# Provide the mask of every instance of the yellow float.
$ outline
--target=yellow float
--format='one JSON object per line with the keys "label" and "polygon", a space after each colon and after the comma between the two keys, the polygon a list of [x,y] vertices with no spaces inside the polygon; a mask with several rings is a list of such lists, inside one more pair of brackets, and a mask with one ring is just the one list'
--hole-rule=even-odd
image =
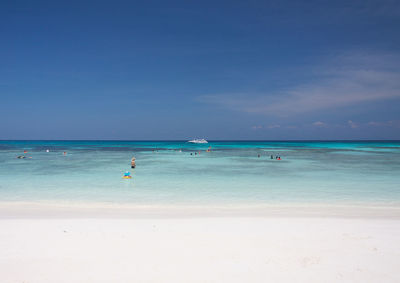
{"label": "yellow float", "polygon": [[123,176],[122,178],[127,179],[131,179],[131,175],[129,171],[126,171]]}

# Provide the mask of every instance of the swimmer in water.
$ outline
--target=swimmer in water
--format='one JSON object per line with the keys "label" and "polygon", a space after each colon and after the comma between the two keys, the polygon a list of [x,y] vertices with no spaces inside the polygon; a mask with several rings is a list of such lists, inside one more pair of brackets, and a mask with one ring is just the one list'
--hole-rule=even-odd
{"label": "swimmer in water", "polygon": [[130,179],[131,177],[129,170],[128,172],[127,170],[124,174],[123,178],[126,179]]}
{"label": "swimmer in water", "polygon": [[133,170],[136,166],[135,159],[136,161],[135,157],[132,157],[131,162],[131,168],[133,168]]}

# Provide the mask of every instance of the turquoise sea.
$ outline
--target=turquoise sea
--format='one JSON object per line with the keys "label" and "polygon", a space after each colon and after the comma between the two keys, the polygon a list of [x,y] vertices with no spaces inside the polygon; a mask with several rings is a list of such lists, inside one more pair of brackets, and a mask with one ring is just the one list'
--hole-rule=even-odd
{"label": "turquoise sea", "polygon": [[[191,205],[216,204],[228,205],[233,204],[271,204],[294,203],[365,204],[397,206],[400,202],[400,141],[211,141],[207,144],[191,144],[184,141],[0,141],[0,201],[49,201],[121,203],[153,205],[164,204],[187,204]],[[129,168],[132,155],[136,157],[136,169]],[[130,171],[133,177],[127,180],[122,178],[125,171]],[[16,158],[21,155],[28,157],[23,159]],[[277,155],[281,156],[281,160],[275,159]],[[211,153],[206,151],[211,145]]]}

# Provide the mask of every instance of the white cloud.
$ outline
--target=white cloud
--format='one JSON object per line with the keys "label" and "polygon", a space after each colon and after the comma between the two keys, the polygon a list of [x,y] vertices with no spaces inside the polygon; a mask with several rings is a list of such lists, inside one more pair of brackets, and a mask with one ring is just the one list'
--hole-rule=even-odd
{"label": "white cloud", "polygon": [[253,130],[257,130],[265,128],[268,129],[273,129],[280,128],[281,126],[277,124],[272,124],[274,125],[263,126],[259,125],[255,125],[251,127]]}
{"label": "white cloud", "polygon": [[387,121],[381,122],[371,121],[366,124],[369,126],[375,126],[373,127],[384,126],[400,128],[400,120],[389,120],[391,121]]}
{"label": "white cloud", "polygon": [[272,129],[276,128],[280,128],[282,126],[275,124],[273,125],[266,126],[268,127],[266,128]]}
{"label": "white cloud", "polygon": [[326,123],[319,121],[317,121],[313,123],[313,125],[319,127],[323,127],[327,125]]}
{"label": "white cloud", "polygon": [[348,124],[351,128],[358,128],[359,126],[359,124],[355,122],[354,123],[351,119],[350,121],[349,119]]}
{"label": "white cloud", "polygon": [[372,121],[370,122],[368,122],[367,125],[372,126],[380,126],[384,124],[384,123]]}
{"label": "white cloud", "polygon": [[400,128],[400,120],[390,120],[392,121],[388,121],[388,125],[392,127]]}
{"label": "white cloud", "polygon": [[313,82],[299,85],[289,90],[272,93],[255,94],[251,93],[206,95],[199,97],[199,101],[209,103],[220,105],[229,109],[251,113],[256,113],[275,116],[292,116],[310,112],[355,105],[366,102],[371,102],[391,99],[400,98],[400,69],[397,63],[400,62],[400,57],[396,55],[390,55],[348,54],[335,57],[331,60],[329,64],[324,64],[314,69],[315,75],[318,79]]}

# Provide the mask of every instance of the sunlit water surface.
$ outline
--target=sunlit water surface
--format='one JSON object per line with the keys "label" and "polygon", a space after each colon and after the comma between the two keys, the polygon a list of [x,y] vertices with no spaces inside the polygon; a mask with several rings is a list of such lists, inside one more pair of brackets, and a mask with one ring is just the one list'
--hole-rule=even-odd
{"label": "sunlit water surface", "polygon": [[[380,142],[211,142],[205,145],[196,145],[181,141],[156,142],[146,141],[0,141],[0,201],[54,201],[128,203],[137,204],[187,204],[191,205],[216,204],[228,205],[233,204],[328,203],[351,204],[398,205],[400,201],[400,141]],[[132,156],[136,157],[137,169],[130,169],[130,163]],[[124,171],[131,171],[133,178],[128,180],[122,178]],[[17,159],[18,155],[24,155],[29,158]],[[282,160],[276,160],[275,155],[280,155]],[[211,152],[205,151],[211,145]]]}

